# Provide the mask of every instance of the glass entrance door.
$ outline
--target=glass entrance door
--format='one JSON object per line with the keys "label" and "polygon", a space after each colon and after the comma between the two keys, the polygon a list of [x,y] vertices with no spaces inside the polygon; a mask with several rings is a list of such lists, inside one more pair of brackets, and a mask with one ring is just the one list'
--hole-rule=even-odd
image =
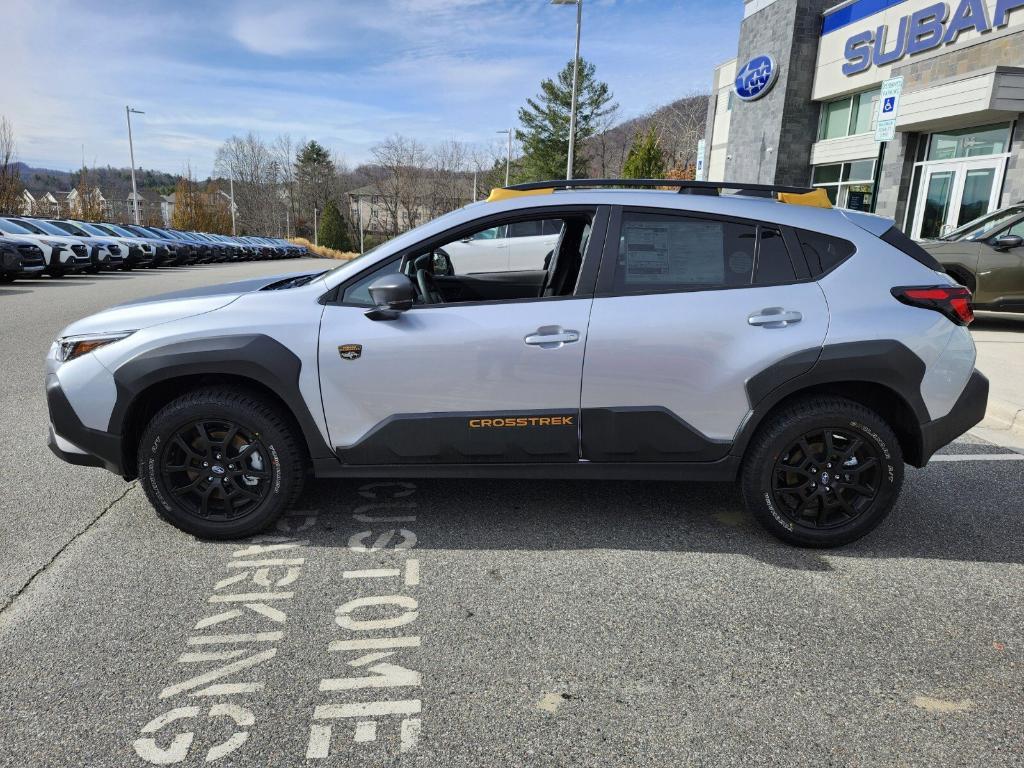
{"label": "glass entrance door", "polygon": [[1005,158],[990,158],[946,163],[932,163],[924,166],[922,184],[911,235],[915,239],[934,239],[994,209],[997,204]]}

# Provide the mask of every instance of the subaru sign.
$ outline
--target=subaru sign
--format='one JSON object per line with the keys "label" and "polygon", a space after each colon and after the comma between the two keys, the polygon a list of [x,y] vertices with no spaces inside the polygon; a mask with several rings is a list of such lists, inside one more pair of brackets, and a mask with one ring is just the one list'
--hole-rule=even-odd
{"label": "subaru sign", "polygon": [[773,87],[778,75],[778,67],[774,58],[768,55],[758,55],[747,61],[739,71],[734,84],[734,89],[737,96],[744,101],[751,101],[761,98]]}
{"label": "subaru sign", "polygon": [[[962,33],[971,31],[983,35],[1008,26],[1010,12],[1024,7],[1024,0],[996,0],[989,16],[989,4],[982,0],[961,0],[955,5],[945,2],[937,2],[896,19],[885,16],[887,23],[857,33],[847,38],[844,47],[845,62],[842,67],[843,74],[849,76],[865,71],[873,65],[877,67],[893,64],[906,56],[910,56],[943,46],[955,44]],[[861,0],[825,17],[822,29],[823,35],[847,23],[847,18],[861,18],[870,11],[876,11],[898,3],[873,0]]]}

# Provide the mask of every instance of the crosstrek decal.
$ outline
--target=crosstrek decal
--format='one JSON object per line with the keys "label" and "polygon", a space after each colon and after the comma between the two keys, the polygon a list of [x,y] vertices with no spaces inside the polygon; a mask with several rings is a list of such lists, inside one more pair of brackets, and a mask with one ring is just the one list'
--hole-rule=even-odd
{"label": "crosstrek decal", "polygon": [[560,426],[575,426],[574,415],[558,415],[554,416],[523,416],[480,418],[471,418],[468,422],[469,427],[473,429],[480,428],[527,427]]}

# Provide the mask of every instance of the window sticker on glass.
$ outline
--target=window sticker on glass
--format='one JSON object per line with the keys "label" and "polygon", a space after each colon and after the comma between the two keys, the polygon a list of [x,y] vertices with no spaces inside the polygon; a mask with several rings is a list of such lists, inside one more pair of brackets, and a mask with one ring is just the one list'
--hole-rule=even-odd
{"label": "window sticker on glass", "polygon": [[625,261],[625,284],[715,284],[724,281],[724,263],[721,257],[723,236],[722,225],[716,222],[627,222],[623,228],[623,241]]}

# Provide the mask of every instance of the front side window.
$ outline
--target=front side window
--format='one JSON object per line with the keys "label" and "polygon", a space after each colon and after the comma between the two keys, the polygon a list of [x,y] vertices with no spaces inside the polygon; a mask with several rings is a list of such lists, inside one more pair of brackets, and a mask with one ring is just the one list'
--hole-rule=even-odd
{"label": "front side window", "polygon": [[405,250],[405,255],[358,278],[343,290],[341,304],[372,307],[369,285],[381,275],[402,272],[416,285],[416,304],[446,304],[569,296],[574,293],[590,240],[594,211],[576,211],[559,218],[528,218],[468,231],[442,242],[432,239]]}

